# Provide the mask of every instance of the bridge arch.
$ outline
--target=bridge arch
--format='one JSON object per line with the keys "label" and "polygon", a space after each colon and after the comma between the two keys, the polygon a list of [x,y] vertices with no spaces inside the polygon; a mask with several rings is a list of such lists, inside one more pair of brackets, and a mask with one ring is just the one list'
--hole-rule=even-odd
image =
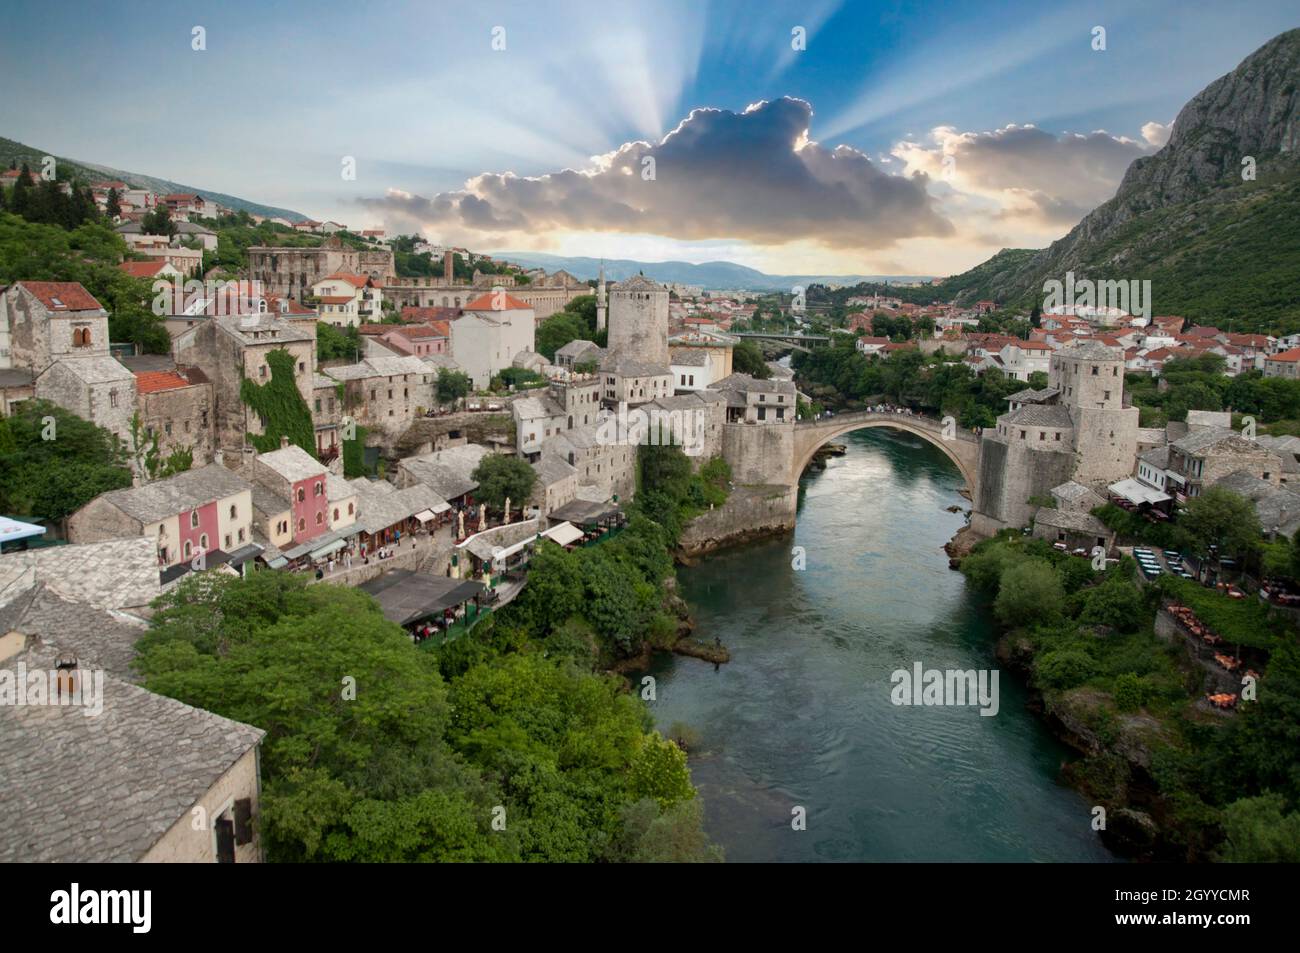
{"label": "bridge arch", "polygon": [[939,449],[956,465],[963,478],[971,498],[975,499],[978,468],[979,442],[975,436],[959,430],[952,438],[944,439],[941,423],[929,418],[887,413],[857,413],[834,417],[827,420],[797,423],[792,482],[797,482],[804,470],[811,462],[818,449],[837,437],[861,429],[888,428],[918,436]]}

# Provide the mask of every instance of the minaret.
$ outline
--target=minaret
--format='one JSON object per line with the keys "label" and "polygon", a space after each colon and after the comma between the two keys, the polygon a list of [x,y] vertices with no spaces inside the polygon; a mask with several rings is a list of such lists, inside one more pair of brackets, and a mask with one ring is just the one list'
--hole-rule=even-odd
{"label": "minaret", "polygon": [[597,293],[596,322],[596,327],[598,332],[606,329],[606,286],[603,265],[603,260],[599,269]]}

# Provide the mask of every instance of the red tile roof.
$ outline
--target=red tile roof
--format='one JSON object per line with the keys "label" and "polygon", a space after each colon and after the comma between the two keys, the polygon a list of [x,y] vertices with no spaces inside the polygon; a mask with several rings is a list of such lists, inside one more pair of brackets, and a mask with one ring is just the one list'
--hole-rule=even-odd
{"label": "red tile roof", "polygon": [[352,302],[355,300],[353,296],[345,295],[343,296],[320,296],[317,300],[322,303],[333,304],[343,304]]}
{"label": "red tile roof", "polygon": [[453,320],[461,315],[461,309],[454,307],[428,307],[404,306],[401,311],[402,321],[414,323],[428,323],[432,321],[440,321]]}
{"label": "red tile roof", "polygon": [[50,311],[68,311],[99,310],[103,307],[79,282],[20,281],[16,283],[34,296]]}
{"label": "red tile roof", "polygon": [[[465,311],[495,311],[518,310],[530,310],[531,306],[507,293],[502,292],[499,299],[497,292],[491,292],[478,297],[463,307]],[[503,307],[497,307],[496,304],[503,304]]]}
{"label": "red tile roof", "polygon": [[322,281],[335,279],[345,281],[358,288],[364,287],[373,282],[369,275],[361,275],[343,272],[337,272],[325,277]]}
{"label": "red tile roof", "polygon": [[1291,363],[1300,362],[1300,348],[1293,348],[1267,357],[1266,361]]}
{"label": "red tile roof", "polygon": [[133,277],[146,278],[156,276],[167,263],[164,259],[146,262],[122,262],[118,268]]}
{"label": "red tile roof", "polygon": [[144,394],[176,389],[191,386],[185,378],[174,372],[150,371],[135,372],[137,390],[138,394]]}

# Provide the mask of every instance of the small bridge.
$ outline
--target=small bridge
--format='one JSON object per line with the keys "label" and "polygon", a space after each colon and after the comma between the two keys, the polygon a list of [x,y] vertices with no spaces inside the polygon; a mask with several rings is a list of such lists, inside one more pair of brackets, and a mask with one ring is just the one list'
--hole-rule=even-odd
{"label": "small bridge", "polygon": [[750,340],[770,340],[786,345],[798,350],[809,351],[815,347],[826,346],[830,344],[829,336],[779,332],[727,332],[733,337]]}
{"label": "small bridge", "polygon": [[959,427],[952,417],[941,419],[893,412],[860,411],[823,417],[819,420],[800,421],[795,424],[792,483],[796,483],[818,449],[829,441],[846,433],[865,428],[885,427],[913,434],[933,444],[952,460],[962,474],[972,501],[976,496],[980,440],[976,435]]}

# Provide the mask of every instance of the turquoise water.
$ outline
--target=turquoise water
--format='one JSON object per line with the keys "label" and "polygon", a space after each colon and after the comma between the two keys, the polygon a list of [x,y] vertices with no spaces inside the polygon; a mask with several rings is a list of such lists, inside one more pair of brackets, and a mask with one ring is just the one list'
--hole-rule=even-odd
{"label": "turquoise water", "polygon": [[[804,478],[794,536],[726,551],[679,572],[680,587],[697,620],[696,636],[707,643],[717,637],[732,650],[732,662],[718,667],[691,658],[662,658],[651,671],[657,681],[653,712],[662,731],[681,721],[695,729],[691,772],[705,802],[706,828],[731,861],[869,860],[874,861],[1104,861],[1113,859],[1090,829],[1089,804],[1055,780],[1069,753],[1024,706],[1026,693],[1014,674],[1000,674],[1000,713],[983,718],[976,707],[901,707],[890,703],[891,673],[920,661],[926,669],[996,669],[990,615],[948,563],[942,546],[963,523],[963,515],[944,511],[953,504],[966,508],[958,472],[937,449],[910,435],[873,429],[845,436],[848,454]],[[792,569],[794,545],[806,550],[806,569]],[[792,830],[793,809],[804,809],[806,830]]]}

